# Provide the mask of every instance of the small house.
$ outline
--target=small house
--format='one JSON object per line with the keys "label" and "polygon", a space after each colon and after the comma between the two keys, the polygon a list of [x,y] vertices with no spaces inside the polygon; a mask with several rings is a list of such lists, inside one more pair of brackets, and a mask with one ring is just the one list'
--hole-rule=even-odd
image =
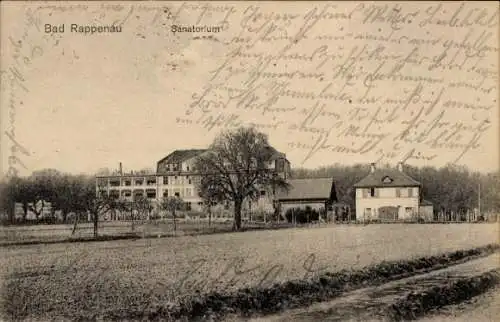
{"label": "small house", "polygon": [[404,173],[402,163],[399,163],[397,169],[391,168],[377,169],[372,162],[370,173],[365,177],[354,185],[356,192],[356,220],[362,222],[375,220],[385,221],[408,220],[416,219],[418,215],[419,211],[420,190],[421,184],[410,176]]}
{"label": "small house", "polygon": [[310,178],[306,179],[293,179],[287,180],[291,188],[287,191],[280,191],[277,195],[277,201],[282,215],[289,209],[310,207],[310,208],[318,211],[325,210],[329,210],[334,203],[337,202],[337,196],[334,181],[332,178]]}

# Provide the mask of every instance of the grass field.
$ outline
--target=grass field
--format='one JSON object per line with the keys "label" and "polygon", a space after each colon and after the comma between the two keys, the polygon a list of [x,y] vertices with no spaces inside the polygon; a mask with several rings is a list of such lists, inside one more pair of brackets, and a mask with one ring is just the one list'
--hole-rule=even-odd
{"label": "grass field", "polygon": [[91,243],[59,244],[4,247],[0,265],[5,281],[2,298],[17,303],[18,314],[28,317],[34,313],[39,319],[45,314],[51,317],[95,314],[99,316],[109,311],[124,310],[154,310],[159,307],[167,307],[185,297],[214,290],[225,291],[257,285],[269,285],[276,282],[308,278],[320,273],[360,268],[383,261],[405,259],[470,248],[498,242],[498,224],[479,224],[417,225],[391,224],[393,225],[339,226],[249,232],[156,239],[148,239]]}
{"label": "grass field", "polygon": [[[162,220],[164,221],[135,222],[133,231],[131,221],[125,221],[100,222],[98,232],[100,237],[110,237],[129,236],[133,233],[140,237],[149,236],[176,236],[228,232],[232,231],[232,221],[214,221],[209,225],[207,220],[192,221],[178,220],[175,234],[172,220]],[[93,235],[93,223],[80,223],[73,234],[73,225],[69,224],[47,225],[13,226],[0,226],[0,245],[16,243],[31,243],[38,242],[43,243],[61,241],[71,239],[91,238]],[[250,223],[246,222],[242,225],[244,229],[285,228],[292,225],[285,223],[278,224]]]}

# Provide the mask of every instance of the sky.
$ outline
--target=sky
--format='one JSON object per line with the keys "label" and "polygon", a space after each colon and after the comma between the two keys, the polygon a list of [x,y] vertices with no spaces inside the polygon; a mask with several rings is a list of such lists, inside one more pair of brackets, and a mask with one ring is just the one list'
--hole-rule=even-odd
{"label": "sky", "polygon": [[[126,171],[154,167],[157,161],[176,149],[205,148],[213,141],[217,130],[208,131],[202,127],[180,125],[176,119],[190,103],[194,92],[199,92],[209,80],[211,71],[219,66],[225,59],[228,50],[221,42],[193,40],[194,35],[188,33],[173,35],[169,29],[169,21],[165,13],[156,22],[151,22],[166,3],[141,7],[137,5],[130,15],[131,5],[123,2],[124,9],[103,8],[102,3],[93,3],[86,9],[76,7],[78,3],[49,8],[36,8],[42,4],[1,3],[1,47],[2,53],[1,120],[2,131],[1,148],[1,172],[5,174],[14,166],[22,176],[38,169],[52,168],[71,173],[92,172],[105,167],[116,169],[121,161]],[[267,130],[272,145],[286,154],[294,167],[301,166],[311,168],[337,163],[351,164],[373,162],[378,156],[322,151],[302,164],[305,153],[290,147],[290,137],[297,134],[278,126],[277,130]],[[481,147],[466,154],[460,162],[475,170],[486,171],[498,171],[499,157],[498,104],[486,113],[491,119],[491,126],[481,138]],[[72,33],[68,30],[71,24],[86,25],[125,18],[122,32],[90,35]],[[257,113],[242,112],[239,116],[247,121],[268,122],[270,118]],[[412,164],[442,166],[452,156],[434,161],[408,160]],[[56,25],[65,24],[65,33],[45,33],[44,24]],[[375,27],[358,22],[348,22],[347,27],[360,31],[371,31]],[[454,120],[471,118],[470,111],[457,109],[453,116]],[[498,69],[498,50],[485,57]],[[187,24],[195,23],[185,8],[180,19]],[[238,20],[231,23],[228,37],[236,33]],[[352,10],[353,4],[341,4],[340,11]],[[248,5],[233,3],[237,11],[243,11]],[[277,7],[269,4],[262,12],[269,12]],[[302,12],[310,8],[311,4],[302,3]],[[301,141],[314,141],[308,133]],[[491,41],[498,40],[498,27]],[[297,116],[284,116],[287,123]],[[200,15],[200,10],[191,9],[195,15]],[[291,3],[282,4],[296,10]],[[430,26],[437,34],[440,28]],[[437,151],[438,156],[449,151]],[[491,96],[499,95],[496,88]],[[172,2],[174,9],[181,5]],[[226,1],[220,6],[232,4]]]}

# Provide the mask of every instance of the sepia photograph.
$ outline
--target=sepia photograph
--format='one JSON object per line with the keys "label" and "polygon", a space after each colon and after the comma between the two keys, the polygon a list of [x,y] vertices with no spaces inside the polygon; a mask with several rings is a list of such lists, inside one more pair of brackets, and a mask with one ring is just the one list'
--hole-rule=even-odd
{"label": "sepia photograph", "polygon": [[498,92],[500,3],[491,1],[1,1],[0,14],[0,321],[167,321],[280,322],[347,321],[493,322],[500,321],[500,140]]}

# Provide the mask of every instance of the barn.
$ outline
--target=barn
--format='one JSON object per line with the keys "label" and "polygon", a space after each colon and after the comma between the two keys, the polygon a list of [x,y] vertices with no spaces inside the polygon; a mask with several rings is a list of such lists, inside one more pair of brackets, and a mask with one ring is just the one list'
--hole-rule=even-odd
{"label": "barn", "polygon": [[338,201],[334,180],[331,178],[310,178],[306,179],[289,179],[288,182],[291,188],[287,191],[280,191],[277,195],[277,201],[279,205],[280,213],[283,215],[288,209],[299,208],[304,209],[308,207],[318,211],[323,210],[331,210],[332,205]]}

